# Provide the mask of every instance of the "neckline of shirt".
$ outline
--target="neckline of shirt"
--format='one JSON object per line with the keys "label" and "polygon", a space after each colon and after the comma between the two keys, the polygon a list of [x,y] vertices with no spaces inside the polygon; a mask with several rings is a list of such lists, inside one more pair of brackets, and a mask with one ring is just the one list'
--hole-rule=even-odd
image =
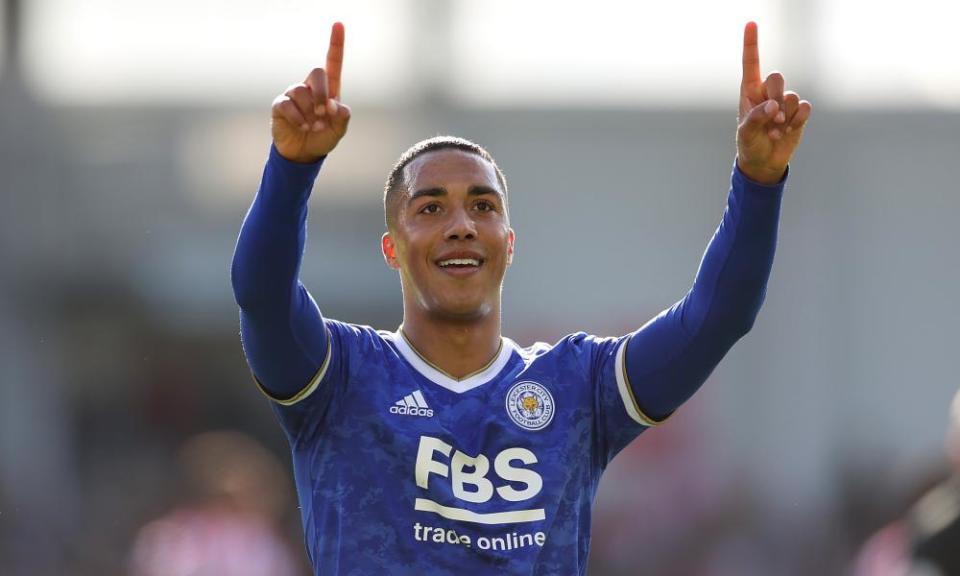
{"label": "neckline of shirt", "polygon": [[499,351],[487,366],[463,378],[458,379],[446,373],[429,362],[413,347],[404,334],[401,325],[394,334],[393,340],[402,357],[420,374],[437,385],[456,393],[463,393],[491,381],[502,371],[509,361],[514,350],[519,348],[511,339],[501,336]]}

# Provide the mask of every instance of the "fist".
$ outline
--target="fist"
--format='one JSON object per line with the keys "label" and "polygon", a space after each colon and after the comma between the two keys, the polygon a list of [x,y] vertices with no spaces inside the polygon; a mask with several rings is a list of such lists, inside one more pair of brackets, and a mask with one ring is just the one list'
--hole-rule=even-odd
{"label": "fist", "polygon": [[344,29],[343,24],[335,23],[332,28],[326,68],[314,68],[303,82],[291,86],[273,101],[271,126],[274,145],[282,156],[294,162],[311,163],[330,153],[346,133],[351,114],[348,106],[339,102],[340,90],[340,77],[343,59]]}

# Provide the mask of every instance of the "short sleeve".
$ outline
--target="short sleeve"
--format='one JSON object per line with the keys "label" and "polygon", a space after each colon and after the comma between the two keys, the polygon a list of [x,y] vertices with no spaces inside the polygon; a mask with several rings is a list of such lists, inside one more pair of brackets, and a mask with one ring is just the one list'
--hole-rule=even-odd
{"label": "short sleeve", "polygon": [[646,429],[661,424],[663,420],[658,421],[645,414],[637,403],[625,369],[625,354],[630,342],[630,335],[614,338],[600,338],[593,336],[586,336],[583,344],[591,349],[592,364],[590,368],[590,377],[593,388],[597,426],[597,449],[601,458],[601,463],[605,466],[628,444]]}
{"label": "short sleeve", "polygon": [[328,335],[328,348],[324,361],[308,384],[292,397],[284,399],[276,398],[267,393],[261,385],[261,390],[271,401],[272,406],[292,446],[309,440],[322,432],[329,423],[331,416],[350,384],[351,357],[354,350],[362,347],[364,338],[371,337],[366,331],[356,326],[329,319],[324,319]]}

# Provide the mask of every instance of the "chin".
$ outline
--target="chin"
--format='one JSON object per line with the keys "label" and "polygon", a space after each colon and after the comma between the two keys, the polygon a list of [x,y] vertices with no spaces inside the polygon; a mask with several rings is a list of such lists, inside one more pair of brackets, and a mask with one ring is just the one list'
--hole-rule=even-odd
{"label": "chin", "polygon": [[492,311],[493,307],[489,302],[452,302],[438,303],[433,308],[436,315],[442,317],[466,321],[475,320],[485,317]]}

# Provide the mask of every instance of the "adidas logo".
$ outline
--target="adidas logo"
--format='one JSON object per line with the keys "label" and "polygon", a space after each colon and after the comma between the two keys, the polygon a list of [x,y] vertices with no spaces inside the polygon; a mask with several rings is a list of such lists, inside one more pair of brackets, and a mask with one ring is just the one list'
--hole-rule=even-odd
{"label": "adidas logo", "polygon": [[397,401],[394,405],[390,407],[389,412],[393,414],[414,416],[431,417],[434,415],[434,411],[430,409],[423,396],[420,390],[417,390],[412,393],[407,395],[401,400]]}

